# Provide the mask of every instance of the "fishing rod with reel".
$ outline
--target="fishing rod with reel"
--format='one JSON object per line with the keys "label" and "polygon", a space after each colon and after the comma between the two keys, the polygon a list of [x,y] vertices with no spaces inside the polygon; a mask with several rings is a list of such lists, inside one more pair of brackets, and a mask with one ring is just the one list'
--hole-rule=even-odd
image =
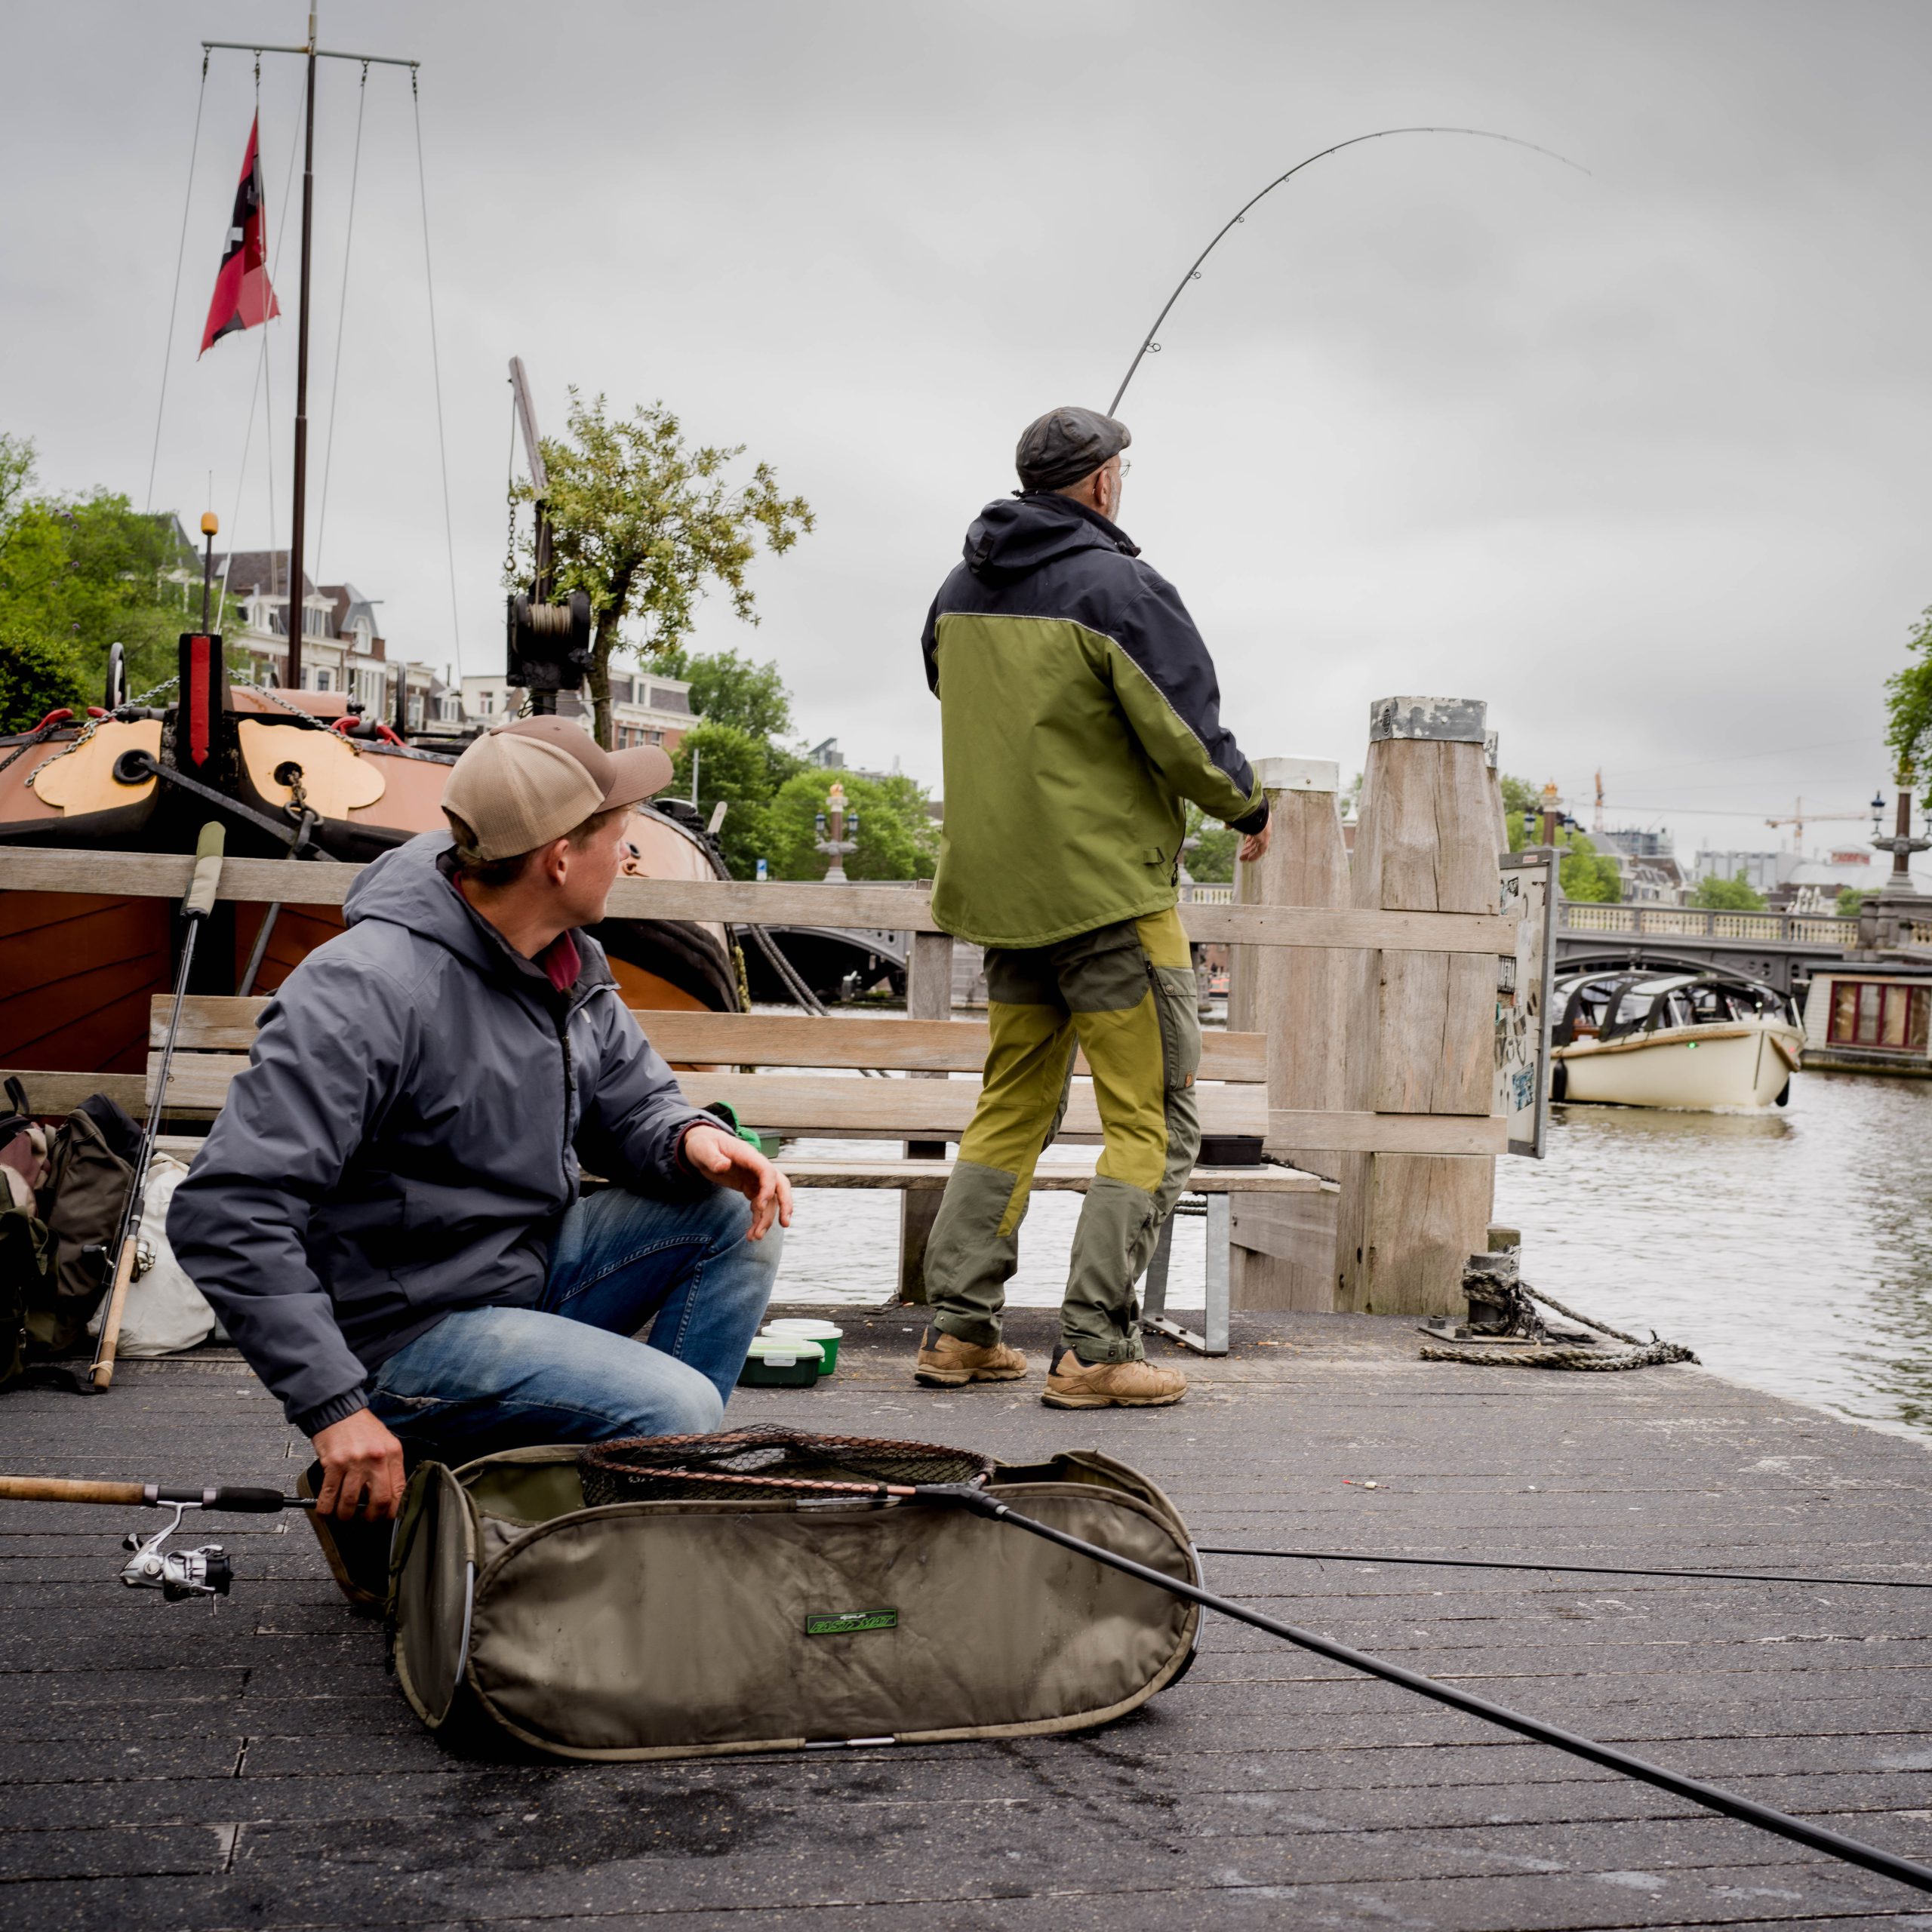
{"label": "fishing rod with reel", "polygon": [[[857,1481],[813,1478],[778,1472],[731,1473],[706,1461],[701,1437],[606,1444],[584,1451],[585,1458],[625,1469],[644,1496],[656,1484],[667,1495],[773,1498],[892,1507],[912,1504],[962,1510],[1030,1534],[1169,1594],[1360,1672],[1791,1841],[1920,1890],[1932,1893],[1932,1869],[1487,1699],[1319,1634],[1272,1617],[1017,1511],[986,1488],[986,1475],[952,1482]],[[268,1515],[314,1503],[272,1489],[226,1487],[197,1489],[132,1483],[0,1475],[0,1499],[171,1508],[173,1520],[153,1537],[131,1534],[124,1544],[132,1553],[120,1577],[128,1587],[159,1589],[168,1601],[228,1595],[233,1569],[220,1545],[165,1552],[161,1546],[195,1509]],[[817,1439],[789,1432],[791,1447],[811,1447]],[[1242,1555],[1303,1554],[1241,1551]],[[722,1445],[742,1438],[710,1438]]]}

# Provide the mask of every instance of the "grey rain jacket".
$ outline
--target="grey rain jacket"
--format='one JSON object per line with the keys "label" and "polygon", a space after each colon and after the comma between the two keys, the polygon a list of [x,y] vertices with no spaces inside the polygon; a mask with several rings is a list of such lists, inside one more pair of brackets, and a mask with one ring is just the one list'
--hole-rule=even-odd
{"label": "grey rain jacket", "polygon": [[579,931],[579,977],[562,994],[465,904],[439,863],[451,840],[431,832],[382,855],[354,883],[345,904],[348,930],[305,958],[263,1014],[254,1048],[202,1149],[174,1196],[167,1231],[177,1256],[294,1426],[310,1434],[362,1407],[380,1363],[452,1311],[491,1305],[530,1306],[539,1297],[558,1218],[579,1195],[580,1152],[595,1172],[648,1194],[697,1198],[707,1189],[678,1159],[685,1131],[700,1119],[623,1003],[598,943]]}

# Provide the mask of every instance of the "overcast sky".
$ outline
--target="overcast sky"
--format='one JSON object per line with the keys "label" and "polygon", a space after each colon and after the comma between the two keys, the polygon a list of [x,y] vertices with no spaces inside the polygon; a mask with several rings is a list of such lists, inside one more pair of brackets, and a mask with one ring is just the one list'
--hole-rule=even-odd
{"label": "overcast sky", "polygon": [[[1370,700],[1395,692],[1486,698],[1509,771],[1558,781],[1584,822],[1601,766],[1614,823],[1669,826],[1680,847],[1774,844],[1767,813],[1858,809],[1884,777],[1881,688],[1932,589],[1932,254],[1925,246],[1932,125],[1923,107],[1932,14],[1923,4],[1097,4],[1075,0],[506,5],[321,1],[324,46],[418,57],[457,579],[446,558],[414,130],[406,74],[371,70],[348,280],[343,269],[360,70],[325,63],[318,104],[311,516],[334,414],[321,570],[379,599],[396,651],[471,670],[500,667],[510,355],[525,358],[546,429],[561,429],[568,386],[675,408],[697,438],[744,444],[815,506],[817,532],[754,572],[763,623],[749,631],[714,601],[697,641],[778,660],[809,737],[838,735],[851,760],[938,780],[937,718],[918,663],[921,620],[977,507],[1008,488],[1019,427],[1063,401],[1102,406],[1186,263],[1247,195],[1314,149],[1376,128],[1435,122],[1503,131],[1570,155],[1591,173],[1488,140],[1404,136],[1325,159],[1261,204],[1189,288],[1121,407],[1136,438],[1122,522],[1186,597],[1220,663],[1225,712],[1247,752],[1361,761]],[[0,139],[0,426],[35,438],[47,485],[146,495],[205,38],[298,42],[306,14],[293,0],[0,0],[9,103]],[[240,547],[287,542],[297,217],[276,270],[287,316],[267,330],[272,399],[241,466],[260,333],[196,352],[254,95],[249,56],[217,53],[206,85],[153,500],[192,522],[208,497]],[[272,217],[288,186],[300,63],[265,58],[260,99]],[[1868,835],[1861,820],[1808,830],[1810,847]]]}

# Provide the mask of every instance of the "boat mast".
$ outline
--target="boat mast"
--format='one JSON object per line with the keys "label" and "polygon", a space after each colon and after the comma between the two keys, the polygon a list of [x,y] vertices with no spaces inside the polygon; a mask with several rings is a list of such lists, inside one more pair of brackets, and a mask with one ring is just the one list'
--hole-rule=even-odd
{"label": "boat mast", "polygon": [[288,635],[288,684],[294,689],[302,685],[302,646],[306,616],[303,588],[305,539],[308,368],[309,365],[314,140],[318,40],[315,4],[311,0],[306,49],[306,102],[300,242],[300,287],[298,307],[297,370],[294,438],[293,524],[290,557],[289,592],[285,620]]}
{"label": "boat mast", "polygon": [[321,58],[355,61],[366,69],[372,63],[408,68],[413,78],[420,64],[414,58],[319,48],[315,0],[310,0],[307,41],[299,47],[272,46],[258,42],[202,41],[205,54],[214,49],[251,52],[258,61],[263,53],[297,54],[306,60],[305,133],[300,244],[300,291],[298,304],[297,380],[294,445],[293,528],[290,552],[290,591],[288,608],[287,684],[293,688],[300,686],[303,612],[302,583],[304,571],[308,373],[309,349],[314,141],[317,63]]}

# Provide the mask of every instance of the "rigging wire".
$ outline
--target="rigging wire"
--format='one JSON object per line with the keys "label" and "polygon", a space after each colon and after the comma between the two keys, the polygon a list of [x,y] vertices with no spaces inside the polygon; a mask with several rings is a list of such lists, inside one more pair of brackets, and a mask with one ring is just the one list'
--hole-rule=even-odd
{"label": "rigging wire", "polygon": [[[269,539],[268,549],[271,597],[275,594],[275,525],[272,417],[272,384],[269,382],[268,322],[262,322],[256,383],[251,386],[251,405],[238,476],[234,511],[230,524],[230,556],[233,554],[234,532],[238,529],[257,398],[265,389],[267,392],[267,413],[265,420],[269,503]],[[294,181],[296,148],[301,130],[301,117],[296,115],[285,177],[284,201],[278,221],[273,260],[270,266],[271,284],[278,274]],[[225,567],[215,629],[220,632],[229,589],[229,571]],[[255,61],[256,113],[260,115],[259,51]]]}
{"label": "rigging wire", "polygon": [[423,158],[417,69],[412,64],[410,70],[423,223],[432,365],[445,521],[446,545],[452,608],[452,633],[457,664],[460,672],[461,658],[460,623],[448,470],[446,436],[445,432],[426,194],[426,175]]}
{"label": "rigging wire", "polygon": [[199,131],[202,119],[211,57],[205,48],[192,141],[190,162],[177,254],[177,269],[171,303],[157,417],[143,513],[152,512],[154,484],[157,468],[179,295],[185,258],[185,247],[192,202],[192,191],[198,161]]}
{"label": "rigging wire", "polygon": [[318,585],[321,580],[321,561],[337,401],[339,397],[340,360],[345,325],[360,157],[370,63],[362,62],[350,186],[337,334],[331,375],[331,392],[317,521],[315,576]]}
{"label": "rigging wire", "polygon": [[1454,134],[1493,140],[1530,149],[1588,175],[1591,171],[1565,156],[1521,138],[1490,131],[1460,127],[1417,126],[1380,130],[1340,142],[1307,158],[1268,183],[1241,207],[1217,232],[1195,260],[1161,310],[1131,363],[1106,411],[1112,416],[1144,356],[1160,350],[1156,337],[1165,319],[1191,281],[1199,280],[1201,266],[1221,241],[1261,199],[1315,162],[1356,144],[1401,134]]}

